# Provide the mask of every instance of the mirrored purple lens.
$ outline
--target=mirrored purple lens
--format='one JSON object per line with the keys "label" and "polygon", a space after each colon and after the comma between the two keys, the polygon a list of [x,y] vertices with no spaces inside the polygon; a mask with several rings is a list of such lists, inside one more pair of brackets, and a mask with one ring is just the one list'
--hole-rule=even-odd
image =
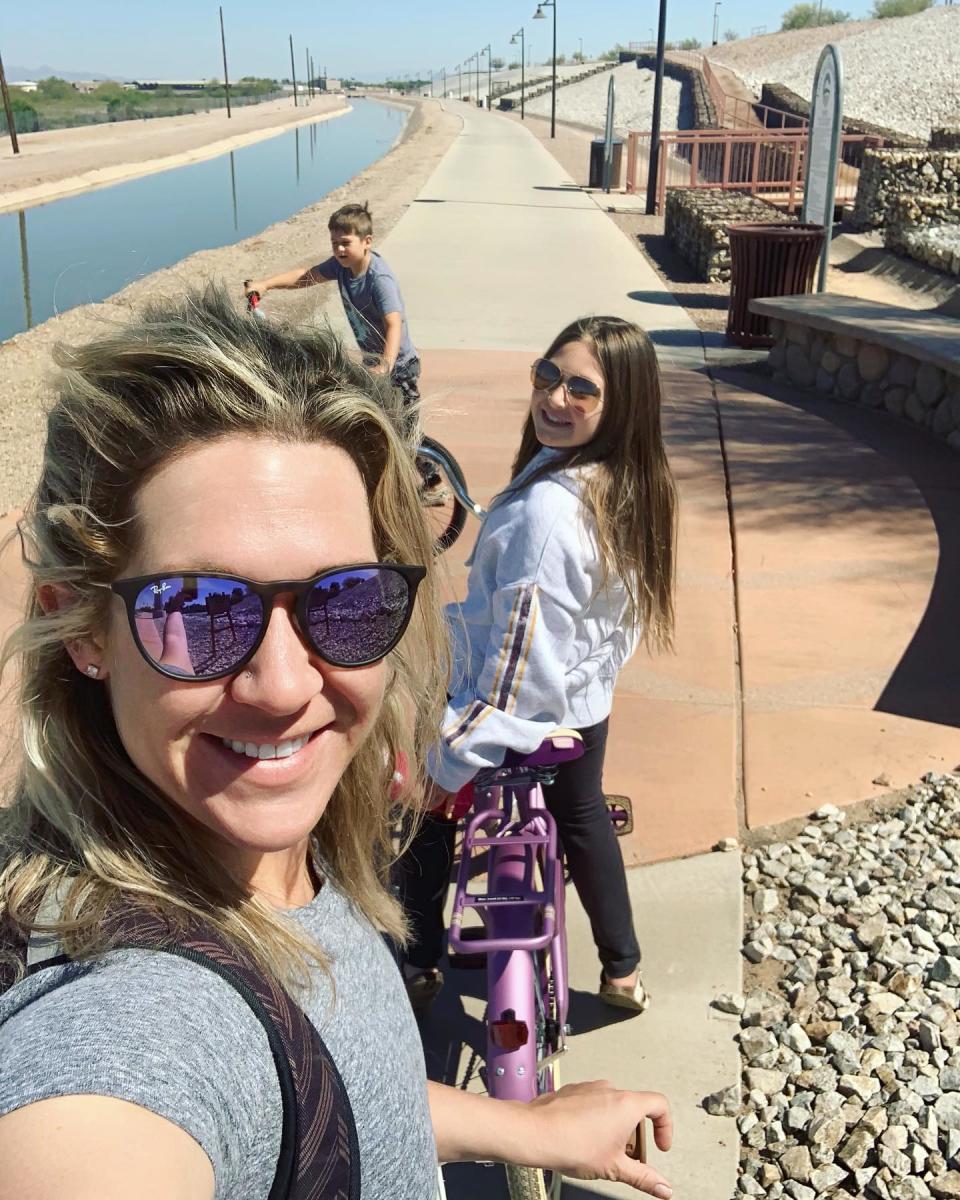
{"label": "mirrored purple lens", "polygon": [[246,656],[260,635],[263,619],[263,606],[260,598],[236,581],[204,576],[172,576],[155,580],[141,591],[135,602],[135,629],[140,645],[151,660],[168,672],[194,678],[228,673]]}
{"label": "mirrored purple lens", "polygon": [[306,602],[307,634],[321,655],[334,665],[357,666],[383,658],[395,645],[404,628],[410,608],[410,589],[404,575],[385,567],[350,569],[327,575],[311,590]]}

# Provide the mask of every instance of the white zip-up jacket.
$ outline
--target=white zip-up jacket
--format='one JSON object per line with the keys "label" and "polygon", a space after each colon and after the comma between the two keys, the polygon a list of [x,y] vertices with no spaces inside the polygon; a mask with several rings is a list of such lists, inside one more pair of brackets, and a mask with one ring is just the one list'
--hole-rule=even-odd
{"label": "white zip-up jacket", "polygon": [[608,717],[618,673],[637,645],[639,631],[626,627],[627,593],[619,579],[611,578],[601,588],[602,568],[595,532],[580,499],[580,472],[591,468],[552,471],[524,487],[524,482],[560,452],[543,448],[511,486],[494,501],[483,523],[471,561],[466,600],[445,610],[452,640],[453,672],[442,734],[428,761],[429,774],[444,790],[457,791],[481,769],[502,764],[507,749],[529,754],[558,726],[586,728]]}

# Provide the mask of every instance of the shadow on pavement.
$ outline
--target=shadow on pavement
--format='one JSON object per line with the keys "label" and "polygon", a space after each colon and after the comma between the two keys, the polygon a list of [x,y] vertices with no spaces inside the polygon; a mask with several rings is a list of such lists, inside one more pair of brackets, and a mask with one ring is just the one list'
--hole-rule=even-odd
{"label": "shadow on pavement", "polygon": [[[960,631],[956,617],[960,583],[960,473],[957,453],[927,432],[882,412],[843,404],[776,384],[760,371],[716,369],[715,379],[778,401],[778,407],[751,406],[743,420],[731,419],[728,404],[723,421],[738,443],[732,481],[737,518],[745,521],[829,525],[855,513],[860,524],[870,519],[880,532],[890,531],[902,544],[915,528],[919,535],[933,522],[939,543],[938,563],[927,606],[909,644],[874,707],[878,711],[960,728]],[[846,434],[850,440],[821,437],[818,422],[799,420],[793,414],[809,414]]]}
{"label": "shadow on pavement", "polygon": [[[726,311],[728,307],[728,296],[705,292],[683,292],[683,307],[692,308],[708,308]],[[654,291],[632,291],[627,294],[628,298],[642,303],[671,305],[677,303],[674,293],[664,290]]]}

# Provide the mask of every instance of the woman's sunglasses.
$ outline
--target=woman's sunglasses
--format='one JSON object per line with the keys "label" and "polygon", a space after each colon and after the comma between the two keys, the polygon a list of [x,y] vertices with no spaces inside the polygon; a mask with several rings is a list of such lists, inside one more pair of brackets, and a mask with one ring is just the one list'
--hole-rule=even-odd
{"label": "woman's sunglasses", "polygon": [[589,415],[596,411],[601,401],[601,390],[594,382],[579,376],[565,377],[559,367],[549,359],[540,358],[531,366],[531,381],[535,389],[549,393],[564,385],[568,403],[582,415]]}
{"label": "woman's sunglasses", "polygon": [[427,572],[422,566],[370,563],[328,570],[307,580],[261,583],[230,575],[178,572],[118,580],[111,587],[124,600],[135,643],[148,664],[164,675],[181,680],[207,681],[235,673],[251,660],[262,641],[278,594],[294,594],[297,630],[309,649],[325,662],[336,667],[361,667],[382,660],[399,642],[409,623],[418,587]]}

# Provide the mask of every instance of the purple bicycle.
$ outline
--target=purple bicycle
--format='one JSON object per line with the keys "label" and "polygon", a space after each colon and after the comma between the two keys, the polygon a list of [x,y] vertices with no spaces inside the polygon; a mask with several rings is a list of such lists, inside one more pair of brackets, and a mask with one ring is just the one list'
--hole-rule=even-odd
{"label": "purple bicycle", "polygon": [[[531,755],[509,754],[502,768],[481,772],[474,781],[474,810],[465,827],[448,941],[452,964],[477,965],[485,960],[487,983],[486,1087],[491,1097],[527,1101],[558,1088],[559,1061],[566,1048],[568,996],[564,866],[556,825],[544,802],[543,788],[553,782],[559,764],[581,757],[584,745],[576,731],[557,730]],[[528,1167],[507,1166],[507,1177],[511,1200],[545,1200],[559,1196],[561,1176]],[[485,874],[476,874],[482,855],[486,857]],[[467,920],[470,912],[479,915],[480,923]]]}

